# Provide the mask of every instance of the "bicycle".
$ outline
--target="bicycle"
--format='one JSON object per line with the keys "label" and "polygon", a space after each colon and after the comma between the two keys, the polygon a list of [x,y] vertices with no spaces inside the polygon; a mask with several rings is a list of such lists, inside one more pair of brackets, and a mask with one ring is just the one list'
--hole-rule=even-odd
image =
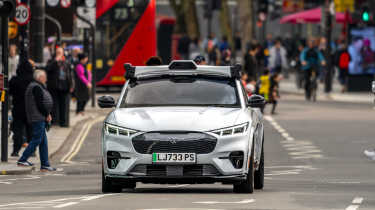
{"label": "bicycle", "polygon": [[311,68],[311,74],[309,78],[310,79],[304,82],[308,83],[307,89],[304,91],[309,91],[307,92],[306,93],[306,100],[308,100],[312,99],[313,102],[316,102],[317,100],[318,82],[318,75],[316,69],[317,68]]}

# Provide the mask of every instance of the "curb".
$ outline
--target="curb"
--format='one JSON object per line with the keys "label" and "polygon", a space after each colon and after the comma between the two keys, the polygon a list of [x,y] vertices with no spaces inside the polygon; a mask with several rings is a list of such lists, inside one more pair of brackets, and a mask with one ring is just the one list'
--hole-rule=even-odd
{"label": "curb", "polygon": [[95,115],[94,117],[91,116],[87,116],[81,120],[77,121],[74,125],[70,125],[70,129],[69,133],[58,148],[52,153],[49,154],[49,159],[52,159],[55,155],[59,153],[60,150],[64,147],[65,143],[69,138],[71,135],[73,131],[75,126],[82,123],[87,121],[91,119],[93,119],[97,116]]}
{"label": "curb", "polygon": [[32,172],[35,168],[36,167],[32,167],[23,169],[18,169],[2,170],[0,172],[0,176],[3,175],[27,175],[32,173]]}

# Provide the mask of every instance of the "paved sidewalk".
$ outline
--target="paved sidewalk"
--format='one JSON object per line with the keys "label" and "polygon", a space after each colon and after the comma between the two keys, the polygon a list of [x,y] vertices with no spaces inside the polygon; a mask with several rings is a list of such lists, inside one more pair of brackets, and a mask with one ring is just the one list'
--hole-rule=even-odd
{"label": "paved sidewalk", "polygon": [[[362,103],[373,104],[374,102],[374,96],[370,91],[370,85],[369,88],[369,92],[357,92],[341,93],[341,86],[338,82],[336,78],[335,77],[333,86],[333,90],[331,93],[327,95],[324,91],[324,84],[320,83],[319,82],[318,89],[318,96],[317,100],[320,101],[334,101],[341,102]],[[295,94],[299,95],[304,96],[304,89],[297,89],[296,83],[295,80],[295,75],[291,73],[288,79],[283,79],[280,84],[280,89],[281,93]]]}
{"label": "paved sidewalk", "polygon": [[[92,108],[91,105],[91,101],[89,101],[86,107],[86,116],[77,116],[75,113],[76,103],[72,100],[70,107],[70,128],[64,128],[57,126],[52,126],[47,135],[48,139],[48,143],[49,155],[50,157],[56,153],[60,148],[63,144],[77,123],[90,118],[94,118],[99,114],[96,110],[100,109],[98,107]],[[10,155],[13,149],[13,141],[10,136],[8,143],[8,153],[9,157],[8,159],[8,163],[0,163],[0,175],[13,175],[30,174],[34,169],[38,169],[38,166],[32,167],[19,167],[15,164],[20,157],[11,157]],[[30,161],[37,164],[39,163],[38,150],[36,153],[37,157],[31,157]],[[24,148],[22,148],[19,154],[21,156],[23,152]]]}

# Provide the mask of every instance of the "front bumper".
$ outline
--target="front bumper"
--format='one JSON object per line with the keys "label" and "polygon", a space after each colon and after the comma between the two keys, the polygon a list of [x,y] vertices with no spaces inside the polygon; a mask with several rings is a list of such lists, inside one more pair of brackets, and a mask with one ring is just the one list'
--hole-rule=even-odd
{"label": "front bumper", "polygon": [[[167,165],[165,164],[152,164],[152,154],[141,154],[135,151],[130,137],[112,135],[103,133],[103,167],[105,175],[112,179],[133,179],[134,181],[145,182],[162,183],[168,180],[168,183],[190,183],[231,182],[229,183],[240,181],[244,179],[247,173],[247,168],[249,148],[251,148],[250,133],[237,135],[226,137],[217,137],[217,143],[214,150],[210,153],[206,154],[197,154],[197,160],[195,165],[201,165],[213,167],[216,170],[215,173],[204,173],[197,175],[182,174],[178,176],[167,174],[162,174],[158,175],[143,173],[133,173],[137,166],[144,166]],[[242,152],[244,157],[242,167],[238,168],[235,167],[229,157],[232,152]],[[109,163],[107,158],[108,153],[113,151],[116,152],[121,156],[118,161],[115,167],[108,167]],[[189,166],[185,164],[180,164],[176,166]]]}

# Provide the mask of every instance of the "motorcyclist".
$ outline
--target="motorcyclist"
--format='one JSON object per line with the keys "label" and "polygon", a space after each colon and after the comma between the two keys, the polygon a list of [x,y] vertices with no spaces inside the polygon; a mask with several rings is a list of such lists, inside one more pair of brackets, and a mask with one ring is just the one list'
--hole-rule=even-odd
{"label": "motorcyclist", "polygon": [[318,49],[317,47],[317,43],[315,38],[310,38],[307,43],[307,47],[301,52],[300,59],[302,65],[302,69],[304,73],[305,89],[305,96],[307,100],[310,100],[311,96],[311,82],[309,82],[311,79],[312,74],[313,70],[317,75],[320,65],[325,67],[325,62],[324,58],[322,54]]}

